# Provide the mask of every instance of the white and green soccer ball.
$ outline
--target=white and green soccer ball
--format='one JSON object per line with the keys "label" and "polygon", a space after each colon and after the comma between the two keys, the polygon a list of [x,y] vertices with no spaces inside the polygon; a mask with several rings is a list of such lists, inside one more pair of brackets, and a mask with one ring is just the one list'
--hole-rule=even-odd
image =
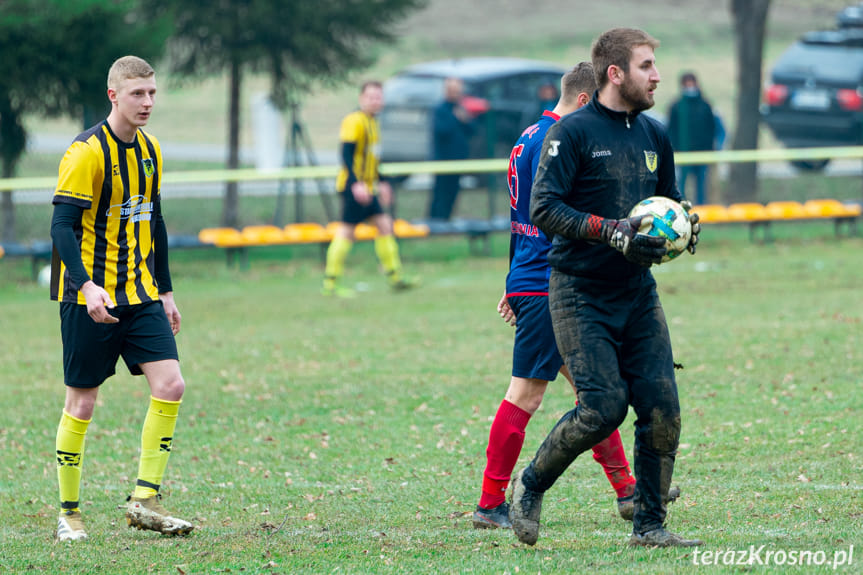
{"label": "white and green soccer ball", "polygon": [[661,263],[672,260],[684,252],[689,244],[692,233],[692,228],[688,213],[681,204],[669,198],[661,196],[655,196],[644,199],[634,206],[629,215],[631,217],[647,214],[653,216],[652,224],[644,223],[638,233],[665,238],[666,242],[666,255],[662,258]]}

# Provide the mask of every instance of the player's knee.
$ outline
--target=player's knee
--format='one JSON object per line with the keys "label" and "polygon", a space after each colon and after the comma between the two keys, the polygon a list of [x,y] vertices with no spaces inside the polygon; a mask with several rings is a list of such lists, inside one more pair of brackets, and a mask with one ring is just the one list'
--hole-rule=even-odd
{"label": "player's knee", "polygon": [[185,381],[180,373],[176,373],[162,380],[155,382],[151,385],[151,391],[154,397],[171,401],[179,401],[183,396],[185,389]]}
{"label": "player's knee", "polygon": [[608,397],[595,404],[586,405],[583,401],[579,406],[579,419],[587,430],[593,435],[597,436],[599,441],[609,436],[622,423],[626,416],[627,410],[627,405],[625,401],[617,401],[612,397]]}
{"label": "player's knee", "polygon": [[91,420],[95,409],[96,397],[95,395],[85,395],[72,398],[67,398],[64,408],[65,412],[78,419],[85,420]]}
{"label": "player's knee", "polygon": [[536,412],[541,404],[548,382],[543,380],[512,377],[505,399],[516,406],[532,415]]}

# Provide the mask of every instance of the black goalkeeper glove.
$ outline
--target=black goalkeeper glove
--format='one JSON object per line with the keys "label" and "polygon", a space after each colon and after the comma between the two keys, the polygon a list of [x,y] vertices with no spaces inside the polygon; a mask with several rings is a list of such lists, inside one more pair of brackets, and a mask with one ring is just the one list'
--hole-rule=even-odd
{"label": "black goalkeeper glove", "polygon": [[692,232],[690,241],[686,249],[692,254],[695,254],[696,250],[696,246],[701,228],[699,221],[699,215],[696,213],[691,213],[692,206],[691,202],[687,200],[682,200],[681,205],[688,214]]}
{"label": "black goalkeeper glove", "polygon": [[606,243],[623,254],[628,261],[646,267],[660,263],[666,252],[666,241],[663,237],[653,236],[637,232],[644,223],[645,218],[653,219],[651,215],[646,214],[619,220],[603,219],[600,237]]}

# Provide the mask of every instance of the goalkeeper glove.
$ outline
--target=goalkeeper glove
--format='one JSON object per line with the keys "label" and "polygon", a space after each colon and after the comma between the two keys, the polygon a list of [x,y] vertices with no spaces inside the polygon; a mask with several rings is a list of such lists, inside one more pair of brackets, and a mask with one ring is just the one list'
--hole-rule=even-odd
{"label": "goalkeeper glove", "polygon": [[692,254],[695,254],[696,250],[696,246],[701,228],[699,221],[699,215],[696,213],[691,213],[692,206],[691,202],[687,200],[682,200],[681,205],[687,213],[688,215],[691,226],[691,239],[686,249]]}
{"label": "goalkeeper glove", "polygon": [[618,220],[604,219],[602,225],[600,232],[600,239],[623,254],[631,262],[646,267],[660,263],[666,252],[665,244],[666,240],[660,237],[639,233],[640,227],[646,224],[650,226],[653,216],[647,214]]}

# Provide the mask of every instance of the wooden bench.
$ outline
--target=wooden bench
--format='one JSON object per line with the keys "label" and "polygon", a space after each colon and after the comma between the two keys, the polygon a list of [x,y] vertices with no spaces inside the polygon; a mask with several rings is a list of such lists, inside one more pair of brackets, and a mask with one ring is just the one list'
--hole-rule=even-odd
{"label": "wooden bench", "polygon": [[859,204],[846,204],[834,199],[812,199],[803,203],[794,201],[775,201],[764,204],[750,202],[733,204],[726,206],[711,204],[695,206],[692,211],[698,214],[701,222],[705,224],[744,224],[749,227],[750,239],[755,241],[759,231],[762,241],[772,241],[771,224],[778,222],[833,220],[836,236],[849,235],[857,235],[857,223],[863,210]]}

